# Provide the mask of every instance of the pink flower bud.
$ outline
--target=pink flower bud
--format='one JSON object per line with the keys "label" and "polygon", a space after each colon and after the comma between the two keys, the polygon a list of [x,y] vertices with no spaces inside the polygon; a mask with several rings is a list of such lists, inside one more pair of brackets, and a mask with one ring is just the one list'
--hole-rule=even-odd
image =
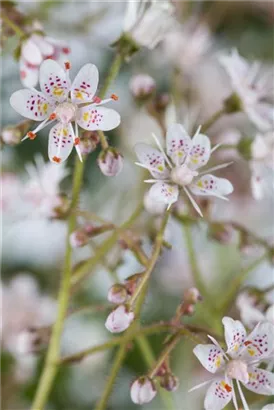
{"label": "pink flower bud", "polygon": [[150,76],[146,74],[140,74],[132,77],[130,81],[129,86],[131,92],[135,98],[140,99],[145,99],[151,96],[154,91],[156,87],[155,80]]}
{"label": "pink flower bud", "polygon": [[133,320],[134,320],[134,313],[129,310],[125,305],[120,305],[114,310],[109,314],[105,323],[106,328],[112,333],[118,333],[122,332],[128,328]]}
{"label": "pink flower bud", "polygon": [[137,404],[141,405],[149,402],[153,400],[153,399],[156,395],[157,392],[155,386],[153,382],[150,378],[146,376],[142,376],[133,382],[130,393],[131,394],[131,398],[134,403]]}
{"label": "pink flower bud", "polygon": [[202,300],[202,298],[198,289],[194,287],[193,287],[191,288],[190,288],[185,291],[183,296],[184,300],[185,303],[194,304],[198,303],[197,302]]}
{"label": "pink flower bud", "polygon": [[21,133],[19,129],[15,127],[10,126],[6,126],[2,131],[1,137],[3,142],[8,145],[16,145],[20,143],[21,139]]}
{"label": "pink flower bud", "polygon": [[95,150],[99,142],[99,138],[97,132],[93,131],[85,131],[82,135],[81,139],[80,140],[80,148],[81,152],[83,155],[87,155]]}
{"label": "pink flower bud", "polygon": [[161,387],[167,390],[168,391],[172,392],[176,391],[179,385],[179,381],[177,377],[173,374],[171,373],[167,373],[161,377],[160,382]]}
{"label": "pink flower bud", "polygon": [[122,155],[115,149],[113,148],[109,148],[106,150],[101,152],[99,156],[97,161],[101,171],[105,176],[114,176],[118,175],[121,171],[123,167],[123,159]]}
{"label": "pink flower bud", "polygon": [[115,284],[109,289],[108,294],[108,301],[115,304],[122,304],[126,302],[128,295],[127,291],[124,285],[120,284]]}
{"label": "pink flower bud", "polygon": [[72,248],[77,248],[85,246],[88,242],[89,238],[85,231],[81,229],[80,229],[71,233],[70,238],[70,243]]}

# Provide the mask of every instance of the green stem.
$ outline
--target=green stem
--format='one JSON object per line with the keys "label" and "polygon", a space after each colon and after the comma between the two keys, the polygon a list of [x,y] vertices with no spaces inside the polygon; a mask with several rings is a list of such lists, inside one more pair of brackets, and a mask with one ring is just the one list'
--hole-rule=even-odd
{"label": "green stem", "polygon": [[179,341],[181,337],[181,335],[179,331],[177,334],[172,337],[166,346],[163,350],[155,365],[149,375],[152,378],[156,376],[158,371],[161,367],[162,365],[168,357]]}
{"label": "green stem", "polygon": [[58,367],[57,362],[59,356],[60,346],[60,341],[62,333],[64,321],[66,317],[67,309],[69,301],[70,282],[71,270],[71,263],[72,249],[70,245],[69,237],[71,233],[75,229],[76,219],[75,209],[78,203],[83,173],[84,165],[77,157],[74,173],[71,208],[71,215],[68,221],[68,231],[66,245],[66,251],[64,263],[63,274],[60,287],[58,299],[58,307],[57,318],[52,330],[52,334],[46,358],[45,366],[42,373],[36,394],[33,402],[32,409],[35,410],[42,410],[46,404]]}
{"label": "green stem", "polygon": [[99,139],[100,137],[101,147],[102,147],[103,151],[107,150],[109,146],[106,136],[105,136],[104,132],[100,131],[98,131]]}
{"label": "green stem", "polygon": [[6,15],[5,15],[3,11],[1,14],[1,18],[3,22],[11,28],[15,33],[17,35],[20,37],[23,37],[27,34],[15,23]]}
{"label": "green stem", "polygon": [[107,91],[110,86],[110,85],[117,76],[120,70],[123,60],[123,58],[121,54],[119,53],[117,53],[113,61],[111,66],[107,77],[102,88],[101,89],[99,93],[99,96],[102,100],[105,96]]}
{"label": "green stem", "polygon": [[224,108],[222,108],[210,117],[203,125],[201,129],[201,132],[204,132],[208,130],[222,115],[226,114],[226,109]]}

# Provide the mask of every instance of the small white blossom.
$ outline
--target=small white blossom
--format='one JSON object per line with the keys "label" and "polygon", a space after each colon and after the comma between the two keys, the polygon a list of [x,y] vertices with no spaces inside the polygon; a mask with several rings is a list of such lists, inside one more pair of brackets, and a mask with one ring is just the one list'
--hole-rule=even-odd
{"label": "small white blossom", "polygon": [[128,328],[133,320],[134,320],[134,313],[128,310],[126,306],[124,305],[120,305],[114,310],[109,314],[105,323],[106,328],[112,333],[118,333],[122,332]]}
{"label": "small white blossom", "polygon": [[211,373],[215,374],[214,378],[198,386],[194,387],[191,391],[210,383],[211,383],[206,395],[204,403],[205,410],[222,410],[232,399],[235,409],[237,410],[238,408],[233,382],[235,382],[238,388],[243,407],[247,410],[248,406],[241,387],[241,383],[249,390],[258,394],[270,396],[274,394],[274,374],[268,371],[259,368],[260,362],[271,359],[271,355],[273,350],[274,336],[274,325],[268,322],[262,322],[257,325],[251,333],[247,336],[245,328],[241,322],[225,316],[223,320],[227,350],[225,353],[216,340],[208,335],[213,344],[201,345],[196,346],[193,351],[196,356],[203,366]]}
{"label": "small white blossom", "polygon": [[150,198],[156,202],[160,202],[165,204],[169,207],[178,200],[179,193],[179,189],[182,188],[199,214],[202,216],[201,211],[191,194],[203,196],[211,195],[223,199],[233,191],[233,186],[228,180],[216,177],[206,172],[208,172],[223,168],[230,164],[223,164],[204,171],[197,171],[202,167],[208,163],[211,153],[211,144],[209,139],[206,135],[200,134],[198,129],[192,140],[182,125],[178,124],[173,124],[168,128],[166,140],[166,154],[155,136],[154,137],[158,146],[160,151],[144,143],[136,144],[135,151],[140,162],[136,164],[148,170],[155,179],[144,181],[153,184],[149,192]]}
{"label": "small white blossom", "polygon": [[149,402],[153,400],[156,395],[157,392],[155,386],[153,382],[150,378],[146,376],[142,376],[133,382],[130,392],[132,401],[136,404],[137,404],[141,405]]}
{"label": "small white blossom", "polygon": [[237,50],[233,50],[230,56],[222,56],[218,59],[225,69],[231,80],[232,86],[236,94],[240,97],[243,108],[243,110],[259,130],[266,131],[273,129],[274,121],[273,90],[273,78],[271,77],[271,73],[263,74],[260,73],[260,65],[256,62],[249,64],[244,58],[239,55]]}
{"label": "small white blossom", "polygon": [[[36,133],[48,125],[57,121],[57,124],[52,127],[49,134],[48,154],[51,161],[56,163],[60,163],[67,159],[74,145],[80,159],[81,159],[80,141],[78,129],[78,125],[86,130],[101,130],[106,131],[117,127],[120,122],[120,116],[116,111],[100,106],[110,101],[118,99],[114,94],[110,99],[103,100],[95,96],[99,78],[97,67],[92,64],[87,64],[82,67],[75,78],[72,85],[69,76],[70,63],[65,63],[66,71],[55,61],[48,59],[41,64],[39,77],[41,90],[29,89],[20,90],[13,93],[10,99],[10,104],[18,113],[27,118],[36,121],[42,121],[33,131],[29,132],[25,138],[35,139]],[[75,122],[75,130],[73,129],[72,122]]]}
{"label": "small white blossom", "polygon": [[264,313],[262,305],[256,305],[256,298],[246,292],[241,292],[237,298],[236,303],[237,308],[239,309],[240,315],[242,321],[247,327],[251,328],[258,324],[261,321],[270,321],[274,326],[274,305],[271,305]]}
{"label": "small white blossom", "polygon": [[138,45],[148,47],[146,48],[153,49],[159,44],[174,25],[175,20],[173,16],[174,12],[174,8],[170,1],[166,0],[153,0],[149,1],[145,0],[138,0],[134,1],[128,0],[126,13],[124,20],[124,31],[129,34]]}
{"label": "small white blossom", "polygon": [[152,94],[155,89],[156,85],[155,81],[150,75],[144,74],[139,74],[132,77],[129,84],[129,88],[131,92],[134,97],[139,99],[146,98]]}
{"label": "small white blossom", "polygon": [[5,127],[2,131],[1,137],[4,143],[8,145],[16,145],[20,142],[21,138],[21,134],[19,129],[15,127]]}

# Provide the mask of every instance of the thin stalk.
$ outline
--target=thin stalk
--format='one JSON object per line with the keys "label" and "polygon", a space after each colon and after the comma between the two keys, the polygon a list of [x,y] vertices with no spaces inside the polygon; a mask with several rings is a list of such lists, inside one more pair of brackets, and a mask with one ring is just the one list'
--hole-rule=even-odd
{"label": "thin stalk", "polygon": [[201,129],[201,132],[204,132],[208,130],[222,115],[226,114],[226,112],[225,108],[222,108],[210,117],[203,125]]}
{"label": "thin stalk", "polygon": [[160,369],[162,365],[169,356],[171,352],[175,347],[179,341],[181,337],[181,335],[179,331],[177,334],[173,335],[173,336],[167,344],[165,348],[163,350],[157,361],[157,362],[149,374],[150,377],[152,378],[156,376],[159,369]]}
{"label": "thin stalk", "polygon": [[1,18],[3,22],[11,28],[14,32],[14,33],[20,37],[23,37],[27,34],[15,23],[3,12],[1,14]]}

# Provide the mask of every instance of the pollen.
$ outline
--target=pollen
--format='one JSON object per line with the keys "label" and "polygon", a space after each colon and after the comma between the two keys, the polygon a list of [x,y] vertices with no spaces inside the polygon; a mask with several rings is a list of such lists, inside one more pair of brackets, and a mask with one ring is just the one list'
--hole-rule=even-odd
{"label": "pollen", "polygon": [[71,63],[68,61],[64,63],[65,67],[66,70],[70,70],[71,68]]}
{"label": "pollen", "polygon": [[56,156],[55,155],[52,159],[54,162],[59,163],[61,162],[61,158]]}
{"label": "pollen", "polygon": [[225,384],[224,387],[227,392],[231,392],[232,391],[232,387],[227,384]]}
{"label": "pollen", "polygon": [[74,142],[75,147],[77,144],[78,146],[80,142],[80,138],[76,138]]}
{"label": "pollen", "polygon": [[37,134],[33,133],[35,132],[29,131],[27,134],[28,138],[32,140],[34,140],[36,138]]}
{"label": "pollen", "polygon": [[116,94],[112,94],[111,97],[114,101],[118,101],[119,98],[118,97]]}
{"label": "pollen", "polygon": [[52,113],[49,117],[50,120],[55,120],[57,117],[56,113]]}

